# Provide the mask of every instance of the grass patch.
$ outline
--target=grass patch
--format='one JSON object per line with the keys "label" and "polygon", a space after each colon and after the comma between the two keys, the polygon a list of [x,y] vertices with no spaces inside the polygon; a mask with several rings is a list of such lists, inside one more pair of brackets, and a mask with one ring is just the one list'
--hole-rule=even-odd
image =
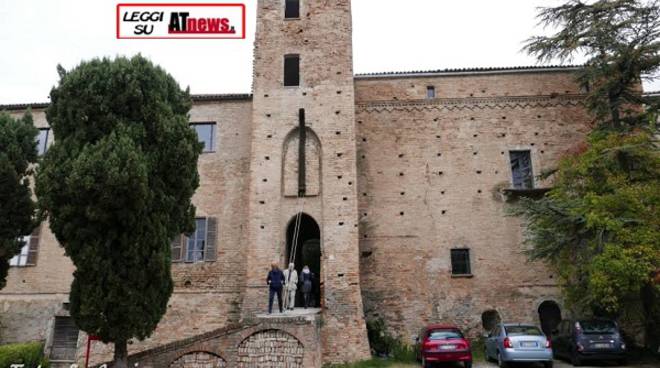
{"label": "grass patch", "polygon": [[29,343],[9,344],[0,346],[0,367],[9,367],[13,364],[24,364],[26,368],[37,368],[40,364],[42,368],[46,368],[49,367],[49,363],[43,356],[43,343],[38,342]]}

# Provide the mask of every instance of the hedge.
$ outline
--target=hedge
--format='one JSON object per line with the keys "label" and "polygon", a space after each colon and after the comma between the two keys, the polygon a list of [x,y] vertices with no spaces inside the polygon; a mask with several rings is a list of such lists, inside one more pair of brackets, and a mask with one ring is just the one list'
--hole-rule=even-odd
{"label": "hedge", "polygon": [[40,342],[32,342],[30,343],[23,343],[3,345],[0,346],[0,368],[9,368],[13,364],[25,364],[25,368],[36,368],[39,366],[46,368],[50,366],[47,360],[43,355],[43,344]]}

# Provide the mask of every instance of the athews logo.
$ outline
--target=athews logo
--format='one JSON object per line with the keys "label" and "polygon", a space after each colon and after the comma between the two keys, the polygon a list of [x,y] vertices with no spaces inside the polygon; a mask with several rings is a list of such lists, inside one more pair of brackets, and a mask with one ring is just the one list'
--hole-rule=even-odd
{"label": "athews logo", "polygon": [[122,39],[132,38],[145,39],[151,38],[156,39],[183,38],[242,39],[246,37],[245,23],[246,16],[244,4],[117,4],[117,38]]}

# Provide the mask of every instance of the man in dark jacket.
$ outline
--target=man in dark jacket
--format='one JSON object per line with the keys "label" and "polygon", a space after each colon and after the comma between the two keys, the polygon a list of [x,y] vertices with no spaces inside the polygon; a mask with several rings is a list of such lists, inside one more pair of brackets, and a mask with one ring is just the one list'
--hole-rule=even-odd
{"label": "man in dark jacket", "polygon": [[278,267],[277,263],[272,263],[271,268],[268,274],[267,279],[267,283],[269,286],[269,300],[268,313],[271,314],[272,310],[274,296],[277,295],[278,305],[280,313],[283,313],[282,295],[282,291],[285,279],[282,271]]}

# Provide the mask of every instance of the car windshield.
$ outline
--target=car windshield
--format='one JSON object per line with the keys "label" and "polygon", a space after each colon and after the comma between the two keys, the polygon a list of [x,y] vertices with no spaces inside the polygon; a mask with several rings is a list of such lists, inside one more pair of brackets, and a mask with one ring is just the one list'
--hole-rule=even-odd
{"label": "car windshield", "polygon": [[542,332],[538,328],[534,326],[505,326],[505,330],[508,336],[542,336]]}
{"label": "car windshield", "polygon": [[430,340],[436,340],[455,339],[459,339],[463,338],[463,336],[460,331],[456,330],[442,329],[438,330],[431,330],[428,335]]}
{"label": "car windshield", "polygon": [[583,321],[579,322],[582,329],[585,334],[613,334],[617,332],[615,322],[604,320],[593,320],[591,321]]}

